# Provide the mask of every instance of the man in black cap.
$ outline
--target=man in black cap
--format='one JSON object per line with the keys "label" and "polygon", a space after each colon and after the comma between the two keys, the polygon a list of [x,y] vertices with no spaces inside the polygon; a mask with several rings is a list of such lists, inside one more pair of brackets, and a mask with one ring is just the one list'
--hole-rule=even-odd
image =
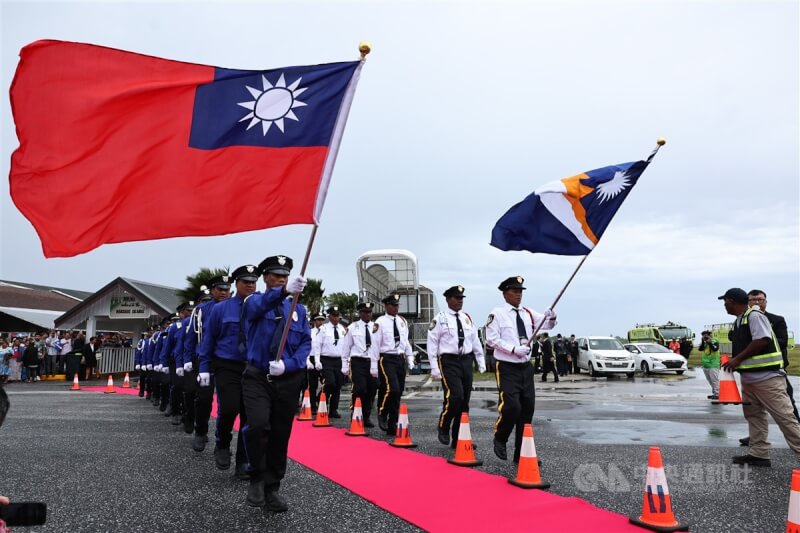
{"label": "man in black cap", "polygon": [[782,355],[778,342],[767,318],[756,305],[749,309],[747,292],[739,288],[732,288],[718,299],[723,300],[726,313],[737,316],[730,334],[733,358],[721,366],[724,370],[740,372],[742,389],[743,413],[748,423],[750,452],[745,455],[733,457],[733,464],[770,467],[767,412],[768,412],[781,430],[791,450],[800,457],[800,423],[795,416],[786,389]]}
{"label": "man in black cap", "polygon": [[[235,295],[214,305],[211,309],[208,323],[204,325],[203,337],[198,349],[199,367],[198,381],[201,387],[209,387],[211,383],[211,373],[214,373],[218,405],[218,414],[214,455],[217,468],[224,470],[230,468],[230,446],[234,421],[239,416],[241,428],[247,423],[247,414],[242,402],[242,374],[246,365],[247,348],[245,330],[241,324],[244,310],[243,305],[246,298],[255,292],[258,275],[258,267],[251,265],[244,265],[237,268],[231,275],[235,282]],[[241,430],[237,438],[236,463],[235,475],[241,479],[247,479],[247,458]]]}
{"label": "man in black cap", "polygon": [[[184,371],[186,376],[186,382],[193,381],[195,385],[193,389],[194,401],[194,416],[193,420],[194,434],[191,447],[198,452],[202,452],[208,439],[207,434],[209,421],[213,403],[214,379],[213,374],[209,379],[209,387],[200,387],[198,381],[199,362],[198,349],[207,326],[211,311],[215,304],[229,298],[232,277],[228,275],[219,275],[208,281],[209,290],[202,291],[198,298],[201,302],[196,308],[187,327],[187,332],[184,338]],[[210,292],[210,300],[208,296],[204,292]]]}
{"label": "man in black cap", "polygon": [[438,438],[441,444],[454,446],[457,444],[461,413],[468,412],[473,380],[473,359],[477,361],[479,372],[486,372],[485,358],[477,330],[470,315],[462,310],[465,290],[463,286],[459,285],[448,288],[444,293],[448,309],[439,313],[430,324],[427,336],[427,348],[432,378],[442,380],[444,398],[442,411],[438,420]]}
{"label": "man in black cap", "polygon": [[512,430],[516,428],[515,441],[514,462],[519,461],[524,425],[532,422],[535,405],[534,374],[530,359],[530,344],[535,332],[541,329],[552,329],[557,322],[555,313],[550,309],[541,314],[521,305],[524,279],[520,276],[513,276],[501,282],[498,288],[503,294],[505,304],[495,308],[489,316],[486,328],[486,343],[494,348],[494,356],[497,362],[496,377],[499,394],[498,410],[499,416],[496,422],[493,444],[495,454],[502,460],[507,460],[506,444]]}
{"label": "man in black cap", "polygon": [[382,299],[386,313],[377,319],[373,328],[373,346],[379,356],[379,362],[378,421],[379,427],[389,435],[395,435],[400,405],[400,400],[404,389],[407,365],[409,370],[413,370],[415,355],[410,347],[408,325],[403,317],[399,315],[400,295],[393,293]]}
{"label": "man in black cap", "polygon": [[150,360],[153,366],[152,368],[151,381],[154,391],[153,398],[154,406],[163,412],[166,411],[168,403],[168,376],[163,371],[163,366],[160,361],[160,355],[162,347],[166,340],[169,328],[171,324],[171,319],[173,315],[162,318],[160,327],[151,339],[151,343]]}
{"label": "man in black cap", "polygon": [[344,381],[341,371],[342,361],[340,350],[340,343],[346,334],[346,329],[340,323],[340,312],[338,306],[331,306],[327,309],[328,321],[319,328],[319,332],[312,341],[312,353],[322,365],[322,382],[329,408],[329,418],[340,418],[341,416],[338,411],[340,391]]}
{"label": "man in black cap", "polygon": [[318,394],[319,383],[321,378],[322,365],[320,361],[319,355],[315,353],[313,349],[314,341],[319,334],[320,328],[325,320],[325,315],[318,313],[312,317],[311,329],[312,348],[306,362],[306,371],[303,389],[308,388],[310,400],[312,415],[316,415],[318,408],[319,399]]}
{"label": "man in black cap", "polygon": [[139,379],[138,383],[139,393],[139,397],[144,397],[146,388],[147,377],[146,364],[144,361],[144,352],[149,338],[152,333],[150,329],[141,333],[141,337],[136,346],[135,353],[135,370],[139,372]]}
{"label": "man in black cap", "polygon": [[350,404],[351,414],[357,397],[361,400],[364,425],[368,429],[375,426],[370,419],[373,404],[378,386],[378,358],[373,347],[372,332],[375,325],[372,321],[373,303],[363,302],[357,305],[359,320],[351,323],[348,327],[340,348],[341,360],[341,372],[345,375],[350,375],[352,381],[351,400]]}
{"label": "man in black cap", "polygon": [[183,414],[183,364],[181,359],[183,351],[183,335],[185,331],[183,320],[188,319],[193,309],[194,301],[181,303],[176,309],[176,314],[172,319],[172,323],[169,329],[166,340],[161,351],[162,372],[168,375],[169,397],[169,408],[164,416],[172,416],[172,425],[180,425]]}
{"label": "man in black cap", "polygon": [[[247,337],[247,365],[241,379],[245,408],[248,414],[248,422],[242,429],[250,463],[250,482],[246,502],[249,506],[264,507],[271,512],[284,512],[288,510],[287,502],[278,494],[280,484],[286,473],[288,446],[298,398],[301,391],[306,362],[311,350],[311,333],[305,306],[298,303],[293,312],[289,296],[299,297],[307,282],[302,275],[289,278],[293,263],[290,257],[282,256],[269,256],[259,266],[267,287],[266,292],[253,294],[245,303],[244,324]],[[287,334],[282,351],[281,346],[284,330]]]}
{"label": "man in black cap", "polygon": [[176,349],[176,373],[182,377],[183,397],[184,410],[182,419],[184,430],[187,434],[191,434],[194,430],[196,414],[196,397],[199,386],[193,360],[196,356],[196,334],[194,324],[201,305],[213,300],[211,292],[206,285],[202,285],[195,298],[196,304],[189,316],[183,319],[181,323],[182,335],[179,345]]}

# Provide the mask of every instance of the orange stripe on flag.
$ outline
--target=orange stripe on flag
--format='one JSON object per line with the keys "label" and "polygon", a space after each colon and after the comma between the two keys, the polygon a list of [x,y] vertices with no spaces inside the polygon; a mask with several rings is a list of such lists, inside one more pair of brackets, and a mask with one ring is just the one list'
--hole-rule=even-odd
{"label": "orange stripe on flag", "polygon": [[581,199],[591,193],[594,189],[581,183],[581,179],[588,179],[587,174],[583,173],[578,175],[567,178],[561,180],[567,190],[565,194],[572,207],[576,220],[580,223],[584,233],[589,240],[597,245],[598,239],[590,228],[586,219],[586,212],[580,201]]}

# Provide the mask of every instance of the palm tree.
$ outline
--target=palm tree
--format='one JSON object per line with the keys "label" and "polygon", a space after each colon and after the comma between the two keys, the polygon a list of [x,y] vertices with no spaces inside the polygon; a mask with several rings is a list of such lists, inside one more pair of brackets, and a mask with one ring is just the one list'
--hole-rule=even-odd
{"label": "palm tree", "polygon": [[323,281],[321,279],[309,278],[305,288],[302,293],[302,301],[307,308],[311,317],[319,313],[324,305],[324,290],[322,286]]}
{"label": "palm tree", "polygon": [[342,317],[351,322],[356,319],[356,309],[358,302],[358,296],[356,293],[336,292],[329,295],[326,299],[328,305],[334,306],[338,306]]}
{"label": "palm tree", "polygon": [[229,267],[226,266],[221,268],[213,268],[202,267],[196,274],[186,276],[186,280],[188,284],[185,288],[176,292],[176,296],[183,302],[195,299],[202,285],[207,285],[210,280],[215,277],[229,274]]}

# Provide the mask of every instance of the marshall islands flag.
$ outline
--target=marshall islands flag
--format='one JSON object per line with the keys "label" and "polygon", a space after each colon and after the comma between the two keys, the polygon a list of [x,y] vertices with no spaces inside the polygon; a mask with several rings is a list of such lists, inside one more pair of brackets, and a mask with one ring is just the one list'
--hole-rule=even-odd
{"label": "marshall islands flag", "polygon": [[491,245],[504,251],[518,250],[559,255],[587,255],[592,251],[619,208],[657,151],[658,147],[646,160],[626,163],[604,167],[542,185],[522,201],[509,209],[498,221],[492,231]]}

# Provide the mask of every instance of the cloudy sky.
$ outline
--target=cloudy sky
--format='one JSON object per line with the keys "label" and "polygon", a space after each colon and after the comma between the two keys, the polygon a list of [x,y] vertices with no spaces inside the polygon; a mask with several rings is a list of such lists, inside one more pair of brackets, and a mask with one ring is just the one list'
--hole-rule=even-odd
{"label": "cloudy sky", "polygon": [[[694,328],[729,320],[716,297],[730,287],[761,288],[768,293],[770,310],[785,315],[792,331],[800,327],[799,109],[798,1],[433,2],[300,1],[284,2],[2,2],[2,84],[9,88],[22,46],[38,39],[60,39],[98,44],[166,58],[231,68],[256,69],[356,59],[359,40],[371,40],[373,48],[361,77],[307,275],[323,279],[326,291],[357,291],[355,260],[366,250],[403,247],[417,254],[422,282],[439,293],[455,283],[467,286],[466,310],[480,321],[500,299],[498,281],[518,273],[527,279],[526,304],[541,311],[552,302],[580,258],[500,251],[488,246],[491,229],[499,216],[541,184],[602,166],[645,158],[660,135],[669,140],[633,191],[557,307],[563,334],[624,334],[635,322],[682,322]],[[199,267],[255,263],[276,252],[302,259],[311,227],[286,227],[234,235],[108,245],[72,259],[44,259],[36,233],[11,202],[5,178],[0,186],[0,278],[95,291],[118,275],[178,287]],[[8,176],[10,155],[18,145],[7,96],[2,103],[2,174]],[[81,198],[63,198],[64,209],[80,209]],[[164,209],[179,209],[181,198],[163,198]]]}

